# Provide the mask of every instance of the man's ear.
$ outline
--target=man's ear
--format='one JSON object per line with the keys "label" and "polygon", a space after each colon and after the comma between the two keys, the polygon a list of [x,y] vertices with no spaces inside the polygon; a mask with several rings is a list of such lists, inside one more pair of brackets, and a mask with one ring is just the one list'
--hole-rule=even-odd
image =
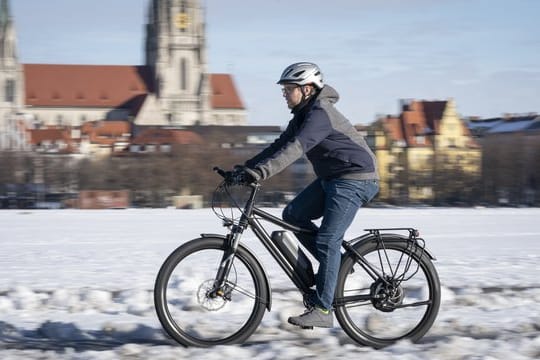
{"label": "man's ear", "polygon": [[314,87],[311,85],[305,85],[301,87],[301,90],[304,96],[308,97],[313,95],[315,91],[314,92]]}

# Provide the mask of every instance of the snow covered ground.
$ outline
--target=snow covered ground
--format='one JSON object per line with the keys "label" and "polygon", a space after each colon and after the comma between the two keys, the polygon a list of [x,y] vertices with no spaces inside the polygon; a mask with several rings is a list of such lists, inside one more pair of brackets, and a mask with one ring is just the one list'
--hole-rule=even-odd
{"label": "snow covered ground", "polygon": [[301,300],[289,281],[250,232],[242,239],[265,263],[274,293],[272,312],[266,313],[261,326],[245,345],[216,347],[211,349],[184,348],[168,339],[163,333],[153,310],[152,289],[156,273],[167,255],[179,245],[203,232],[223,232],[219,221],[210,210],[122,210],[100,211],[64,210],[36,211],[0,211],[0,359],[13,359],[240,359],[360,358],[369,359],[540,359],[540,209],[361,209],[347,237],[360,234],[365,227],[415,226],[419,229],[429,248],[437,257],[436,265],[443,285],[443,301],[438,319],[431,330],[419,344],[402,342],[381,350],[358,346],[350,341],[341,329],[298,330],[286,323],[287,316],[302,312]]}

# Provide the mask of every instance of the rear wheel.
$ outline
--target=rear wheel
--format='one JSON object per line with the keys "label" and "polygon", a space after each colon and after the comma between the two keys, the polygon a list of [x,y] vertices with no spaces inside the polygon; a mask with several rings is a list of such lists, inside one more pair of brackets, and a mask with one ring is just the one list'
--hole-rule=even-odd
{"label": "rear wheel", "polygon": [[343,261],[336,289],[336,317],[344,330],[350,337],[361,344],[377,348],[387,346],[401,339],[419,340],[431,327],[437,315],[440,303],[440,282],[432,262],[427,253],[407,239],[391,235],[385,235],[383,243],[374,239],[357,244],[354,249],[368,261],[382,277],[374,278],[368,274],[356,260],[354,255],[350,255]]}
{"label": "rear wheel", "polygon": [[208,346],[241,342],[248,338],[257,328],[264,314],[269,291],[264,273],[256,259],[243,247],[239,246],[227,283],[221,288],[216,290],[213,284],[226,247],[224,238],[203,238],[191,241],[178,248],[166,259],[159,272],[155,283],[154,298],[158,318],[168,334],[178,342],[186,346]]}

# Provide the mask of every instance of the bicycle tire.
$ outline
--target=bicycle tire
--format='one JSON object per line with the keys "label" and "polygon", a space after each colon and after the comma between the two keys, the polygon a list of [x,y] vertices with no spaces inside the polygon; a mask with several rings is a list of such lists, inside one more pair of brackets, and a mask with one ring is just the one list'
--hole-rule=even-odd
{"label": "bicycle tire", "polygon": [[[244,342],[258,327],[264,314],[269,291],[264,272],[259,263],[247,249],[240,245],[237,250],[228,284],[230,292],[222,297],[208,298],[208,288],[212,286],[224,251],[228,246],[223,238],[212,238],[206,237],[192,240],[177,248],[165,261],[159,271],[154,285],[154,300],[157,316],[166,333],[179,343],[185,346],[203,347]],[[231,310],[232,314],[225,314],[223,310]],[[234,322],[238,317],[238,325]],[[245,310],[246,314],[240,313]]]}
{"label": "bicycle tire", "polygon": [[[388,234],[383,236],[384,249],[375,237],[361,242],[355,245],[355,250],[379,270],[384,269],[387,263],[399,259],[407,261],[403,256],[410,258],[413,267],[408,266],[411,273],[404,276],[413,275],[410,279],[402,281],[391,293],[387,300],[376,299],[374,295],[379,296],[385,292],[384,283],[373,279],[356,261],[355,255],[349,254],[344,258],[340,271],[336,288],[336,308],[335,315],[343,330],[355,341],[363,345],[380,348],[390,345],[402,339],[408,339],[414,342],[422,338],[431,327],[438,313],[441,295],[439,278],[435,268],[427,253],[420,248],[411,247],[411,241],[398,235]],[[352,300],[351,295],[369,296],[371,300],[346,303],[345,296]],[[396,276],[406,270],[402,263],[395,268]],[[412,325],[407,327],[406,321],[411,321]],[[417,269],[416,274],[412,273]]]}

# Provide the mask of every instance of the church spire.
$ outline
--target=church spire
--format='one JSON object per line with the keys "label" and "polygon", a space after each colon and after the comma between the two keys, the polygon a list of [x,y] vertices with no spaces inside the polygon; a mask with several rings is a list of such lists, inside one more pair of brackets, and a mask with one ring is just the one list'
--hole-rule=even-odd
{"label": "church spire", "polygon": [[9,9],[9,1],[7,0],[1,0],[0,7],[0,25],[2,29],[5,29],[6,25],[11,21],[11,15]]}
{"label": "church spire", "polygon": [[11,15],[9,7],[9,0],[0,0],[0,62],[3,66],[9,63],[16,62],[16,39],[14,26]]}
{"label": "church spire", "polygon": [[148,12],[148,23],[146,29],[146,47],[145,52],[146,64],[153,72],[155,94],[160,103],[162,109],[172,125],[183,125],[197,123],[205,123],[209,105],[209,84],[207,80],[206,48],[204,21],[204,9],[200,4],[200,0],[151,0]]}

